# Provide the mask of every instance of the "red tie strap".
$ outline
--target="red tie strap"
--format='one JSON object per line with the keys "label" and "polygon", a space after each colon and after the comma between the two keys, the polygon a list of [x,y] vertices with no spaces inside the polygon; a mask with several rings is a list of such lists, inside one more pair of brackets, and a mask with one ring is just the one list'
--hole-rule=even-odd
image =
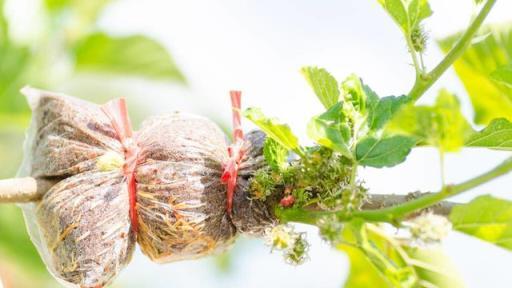
{"label": "red tie strap", "polygon": [[229,158],[223,166],[223,172],[220,180],[227,185],[227,213],[231,216],[234,192],[235,192],[239,166],[245,152],[245,142],[241,125],[241,91],[230,91],[230,95],[232,104],[233,132],[233,140],[232,144],[228,146],[228,152]]}
{"label": "red tie strap", "polygon": [[139,152],[139,148],[132,138],[133,134],[131,123],[128,116],[126,102],[124,98],[120,98],[108,102],[101,107],[102,110],[110,120],[113,127],[116,132],[124,150],[125,161],[123,167],[123,173],[126,178],[129,197],[131,229],[136,234],[138,230],[138,221],[136,207],[136,186],[135,171]]}

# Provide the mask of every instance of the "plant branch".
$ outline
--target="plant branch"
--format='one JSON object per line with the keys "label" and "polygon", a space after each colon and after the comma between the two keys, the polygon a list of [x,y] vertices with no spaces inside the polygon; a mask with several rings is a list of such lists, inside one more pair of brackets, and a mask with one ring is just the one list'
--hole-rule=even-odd
{"label": "plant branch", "polygon": [[[354,217],[351,215],[344,215],[340,212],[325,211],[313,204],[301,209],[296,208],[281,210],[283,209],[279,209],[275,212],[278,218],[285,222],[297,222],[307,224],[315,225],[317,220],[322,217],[335,213],[341,221],[347,221]],[[417,192],[404,195],[390,194],[372,194],[368,195],[368,198],[361,208],[363,211],[370,210],[375,210],[387,208],[402,204],[417,198],[433,194],[430,192],[423,193]],[[428,209],[437,215],[448,216],[451,211],[458,203],[446,201],[436,203]],[[418,210],[408,216],[414,216],[415,213],[419,213],[424,210]]]}
{"label": "plant branch", "polygon": [[427,208],[435,204],[448,198],[465,192],[490,181],[507,173],[512,170],[512,156],[493,169],[476,177],[456,185],[447,186],[440,191],[436,193],[429,194],[408,202],[398,205],[386,208],[374,210],[362,211],[353,214],[357,217],[365,218],[369,221],[383,219],[388,222],[395,222],[416,211]]}
{"label": "plant branch", "polygon": [[[447,186],[440,191],[435,193],[425,193],[420,197],[407,201],[404,195],[389,207],[384,204],[385,208],[372,209],[380,204],[368,204],[363,206],[363,210],[350,213],[345,211],[312,211],[303,208],[299,209],[291,209],[277,210],[276,214],[282,221],[299,222],[307,224],[315,224],[317,220],[324,216],[335,214],[340,221],[347,221],[356,218],[361,218],[367,221],[396,223],[398,221],[426,208],[438,206],[443,215],[447,215],[453,206],[453,203],[449,204],[442,201],[448,198],[462,193],[488,182],[505,174],[512,170],[512,156],[493,169],[476,177],[456,185]],[[377,198],[384,202],[386,198],[391,199],[389,195],[382,195]],[[364,210],[369,208],[371,210]]]}
{"label": "plant branch", "polygon": [[418,59],[418,57],[411,40],[411,36],[409,34],[405,34],[406,38],[406,42],[408,47],[409,52],[411,55],[413,61],[414,69],[415,67],[416,78],[415,82],[421,81],[421,78],[425,77],[423,76],[424,72],[423,68]]}
{"label": "plant branch", "polygon": [[23,178],[16,178],[0,180],[0,203],[23,203],[36,201],[40,199],[44,194],[47,191],[53,186],[54,182],[49,180],[37,179],[30,177]]}
{"label": "plant branch", "polygon": [[487,0],[486,4],[482,8],[476,17],[462,36],[441,62],[430,72],[425,75],[425,77],[417,77],[414,85],[408,95],[415,101],[419,99],[441,76],[464,52],[470,44],[473,38],[483,23],[496,1],[497,0]]}
{"label": "plant branch", "polygon": [[[373,194],[368,196],[368,200],[363,205],[362,210],[374,210],[386,208],[396,206],[421,197],[434,194],[430,192],[422,193],[418,192],[414,192],[406,195],[386,194]],[[439,215],[448,216],[453,208],[458,203],[446,201],[441,201],[428,208],[434,213]]]}

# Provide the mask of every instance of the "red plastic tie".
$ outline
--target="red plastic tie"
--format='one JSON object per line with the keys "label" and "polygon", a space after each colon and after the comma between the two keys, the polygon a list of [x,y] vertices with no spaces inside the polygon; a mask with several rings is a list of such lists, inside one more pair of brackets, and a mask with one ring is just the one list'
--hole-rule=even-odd
{"label": "red plastic tie", "polygon": [[241,91],[230,91],[230,94],[232,106],[233,132],[233,143],[228,146],[228,151],[229,159],[223,164],[223,172],[220,180],[227,185],[227,213],[231,216],[234,192],[235,192],[239,166],[245,154],[245,142],[241,122]]}
{"label": "red plastic tie", "polygon": [[131,229],[136,234],[138,230],[138,220],[136,208],[136,185],[135,171],[139,152],[139,148],[132,138],[133,132],[130,120],[128,115],[126,102],[124,98],[119,98],[108,102],[101,107],[102,110],[110,120],[113,127],[116,132],[123,147],[125,160],[123,167],[123,173],[127,180],[127,186],[129,197]]}

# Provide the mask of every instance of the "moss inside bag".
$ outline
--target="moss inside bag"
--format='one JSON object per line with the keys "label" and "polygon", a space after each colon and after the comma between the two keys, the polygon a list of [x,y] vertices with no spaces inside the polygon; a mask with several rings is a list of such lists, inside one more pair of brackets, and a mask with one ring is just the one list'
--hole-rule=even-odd
{"label": "moss inside bag", "polygon": [[[239,233],[261,234],[276,221],[271,208],[279,201],[271,197],[263,201],[252,201],[248,195],[248,183],[255,170],[264,166],[262,151],[264,134],[258,131],[250,132],[244,137],[239,126],[239,118],[235,117],[235,143],[228,146],[225,136],[215,123],[205,118],[179,112],[154,117],[145,121],[137,132],[133,133],[123,99],[113,101],[101,106],[63,95],[24,87],[22,92],[26,95],[33,112],[32,123],[27,136],[24,161],[19,173],[20,177],[27,176],[52,183],[51,187],[36,201],[22,205],[30,235],[51,273],[65,286],[90,288],[107,286],[130,261],[136,243],[151,260],[161,263],[204,256],[227,248]],[[239,105],[239,93],[233,93],[232,100]]]}

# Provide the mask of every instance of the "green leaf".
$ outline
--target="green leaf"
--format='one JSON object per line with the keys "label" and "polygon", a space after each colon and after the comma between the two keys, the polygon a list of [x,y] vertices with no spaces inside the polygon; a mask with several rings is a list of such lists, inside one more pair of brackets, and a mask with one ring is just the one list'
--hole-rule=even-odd
{"label": "green leaf", "polygon": [[184,82],[184,78],[176,66],[170,55],[164,47],[156,41],[145,36],[140,35],[121,37],[115,37],[102,33],[98,33],[89,36],[77,46],[75,50],[76,66],[77,71],[87,71],[129,75],[160,80],[168,80]]}
{"label": "green leaf", "polygon": [[403,162],[414,146],[416,142],[414,138],[398,135],[380,139],[373,137],[368,137],[357,143],[356,150],[356,154],[357,160],[361,165],[374,167],[378,168],[394,166]]}
{"label": "green leaf", "polygon": [[342,244],[338,246],[338,249],[342,251],[346,254],[349,259],[350,263],[350,271],[347,279],[344,285],[345,288],[358,288],[379,287],[383,288],[385,287],[389,287],[388,283],[375,267],[371,263],[360,249],[350,245]]}
{"label": "green leaf", "polygon": [[352,158],[349,148],[351,135],[350,127],[348,125],[344,114],[343,113],[343,104],[340,102],[333,106],[326,112],[318,116],[313,117],[308,124],[307,132],[309,137],[316,142],[321,145],[336,151],[349,158]]}
{"label": "green leaf", "polygon": [[[351,74],[344,80],[342,84],[342,88],[344,93],[343,97],[345,102],[351,105],[354,111],[359,112],[359,114],[364,115],[367,113],[367,106],[375,105],[378,100],[378,96],[367,86],[363,82],[357,75]],[[351,118],[354,119],[353,115]]]}
{"label": "green leaf", "polygon": [[301,69],[303,75],[313,89],[318,98],[327,110],[328,109],[339,101],[340,92],[338,88],[338,84],[335,78],[324,69],[315,67],[305,67]]}
{"label": "green leaf", "polygon": [[262,113],[261,109],[257,108],[249,108],[244,112],[244,116],[255,124],[267,134],[267,136],[271,138],[287,149],[293,151],[302,157],[304,154],[300,146],[297,137],[293,133],[288,125],[282,123],[278,120],[274,118],[268,118]]}
{"label": "green leaf", "polygon": [[[350,75],[342,84],[345,104],[350,104],[348,108],[346,106],[345,112],[353,122],[365,122],[371,132],[376,132],[380,130],[404,104],[408,102],[410,98],[407,96],[398,96],[400,97],[391,96],[380,98],[370,87],[363,83],[361,79],[355,75]],[[367,132],[367,131],[360,129],[360,131]]]}
{"label": "green leaf", "polygon": [[393,134],[403,134],[417,138],[419,144],[424,145],[431,145],[439,148],[443,151],[452,152],[458,151],[464,145],[464,141],[473,131],[470,125],[460,111],[460,104],[456,96],[443,89],[439,93],[436,102],[433,106],[418,106],[408,105],[396,114],[386,127],[386,132]]}
{"label": "green leaf", "polygon": [[465,137],[467,139],[468,134],[473,132],[473,130],[463,115],[460,110],[460,103],[456,96],[443,88],[438,95],[435,106],[438,129],[437,133],[438,145],[444,151],[458,151],[463,146]]}
{"label": "green leaf", "polygon": [[380,99],[375,106],[369,111],[368,120],[367,119],[370,130],[376,131],[382,128],[395,114],[403,105],[409,102],[410,98],[407,96],[401,96],[397,97],[393,96],[388,96]]}
{"label": "green leaf", "polygon": [[510,86],[508,87],[512,87],[512,66],[505,66],[499,68],[490,74],[491,78],[501,83]]}
{"label": "green leaf", "polygon": [[403,1],[401,0],[378,0],[379,2],[388,13],[399,26],[402,30],[407,31],[409,31],[409,25],[408,12]]}
{"label": "green leaf", "polygon": [[287,166],[288,152],[290,151],[287,149],[278,142],[271,138],[266,138],[263,149],[263,154],[267,164],[275,171],[279,171],[283,168]]}
{"label": "green leaf", "polygon": [[378,0],[383,7],[398,25],[404,32],[406,34],[410,34],[412,30],[416,28],[420,24],[422,20],[432,15],[432,11],[429,5],[427,0]]}
{"label": "green leaf", "polygon": [[476,198],[467,204],[458,205],[453,208],[449,217],[453,225],[456,230],[492,243],[509,250],[512,250],[512,202],[486,195]]}
{"label": "green leaf", "polygon": [[484,147],[492,149],[512,151],[512,123],[506,119],[502,118],[493,120],[486,128],[479,132],[477,132],[470,136],[466,141],[465,146],[470,147]]}
{"label": "green leaf", "polygon": [[[417,246],[402,246],[402,247],[408,256],[410,265],[413,267],[417,275],[419,287],[460,288],[465,287],[464,283],[454,264],[439,246],[415,247]],[[434,284],[428,287],[426,284]]]}
{"label": "green leaf", "polygon": [[421,21],[431,16],[432,15],[432,11],[429,4],[427,0],[409,0],[408,13],[409,19],[409,23],[411,31],[421,23]]}
{"label": "green leaf", "polygon": [[413,287],[464,287],[458,273],[451,262],[439,248],[433,247],[424,248],[408,246],[406,242],[396,239],[374,224],[365,224],[359,219],[346,224],[346,228],[343,233],[345,243],[337,247],[347,253],[351,262],[351,269],[345,288],[374,287],[394,287],[398,288]]}
{"label": "green leaf", "polygon": [[[487,37],[469,47],[459,59],[454,64],[455,70],[462,81],[470,97],[475,113],[475,117],[474,121],[478,124],[489,124],[493,119],[500,118],[506,118],[512,121],[512,87],[492,79],[488,76],[499,68],[510,64],[510,59],[512,59],[512,25],[504,25],[502,26],[487,26],[481,33],[484,35],[489,34]],[[446,54],[460,37],[460,33],[454,35],[439,41],[439,45]]]}

